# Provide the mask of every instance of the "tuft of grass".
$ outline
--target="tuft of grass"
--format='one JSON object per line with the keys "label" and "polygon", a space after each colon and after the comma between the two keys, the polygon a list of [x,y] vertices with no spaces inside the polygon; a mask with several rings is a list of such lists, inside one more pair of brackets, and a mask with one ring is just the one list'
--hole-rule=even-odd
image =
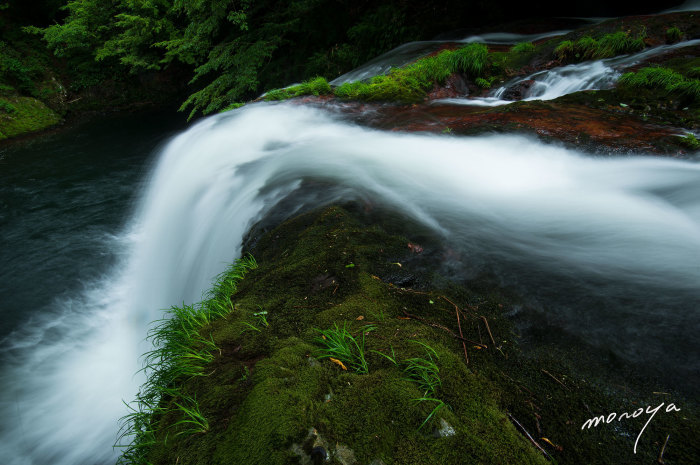
{"label": "tuft of grass", "polygon": [[209,429],[209,425],[208,421],[201,412],[196,397],[193,397],[185,395],[180,395],[180,402],[173,402],[183,414],[182,419],[172,425],[173,427],[183,426],[175,435],[176,436],[206,433]]}
{"label": "tuft of grass", "polygon": [[447,405],[442,400],[437,397],[438,390],[442,384],[439,372],[439,368],[436,362],[439,358],[435,350],[427,344],[420,341],[411,341],[423,347],[425,351],[425,356],[408,358],[402,361],[403,369],[407,376],[407,379],[417,384],[424,394],[421,397],[413,400],[419,402],[434,402],[436,405],[424,420],[417,430],[421,430],[440,409]]}
{"label": "tuft of grass", "polygon": [[361,374],[365,374],[369,372],[368,365],[365,355],[365,335],[376,328],[370,325],[363,327],[359,341],[347,329],[346,322],[341,329],[336,323],[333,329],[322,330],[315,329],[322,335],[314,340],[324,348],[319,351],[318,358],[334,358],[342,362],[348,367]]}
{"label": "tuft of grass", "polygon": [[176,413],[180,419],[168,427],[177,429],[175,436],[204,433],[209,430],[208,421],[202,413],[196,398],[175,387],[182,385],[182,381],[195,377],[207,376],[206,367],[214,358],[214,354],[219,350],[210,335],[204,336],[201,330],[214,319],[223,317],[234,310],[231,300],[232,294],[236,292],[238,284],[248,271],[257,267],[255,259],[249,255],[238,260],[216,278],[214,287],[202,302],[196,305],[175,306],[166,312],[164,318],[157,320],[147,336],[154,348],[145,354],[144,369],[147,380],[141,387],[133,403],[127,405],[129,412],[120,419],[120,431],[115,447],[124,448],[117,464],[147,464],[149,450],[157,443],[155,434],[160,417],[170,413]]}
{"label": "tuft of grass", "polygon": [[674,26],[669,28],[666,31],[666,39],[668,43],[673,43],[677,42],[681,40],[682,34],[681,30],[678,27]]}
{"label": "tuft of grass", "polygon": [[692,150],[700,150],[700,140],[697,139],[695,135],[691,133],[688,133],[684,136],[679,136],[679,142],[685,146]]}
{"label": "tuft of grass", "polygon": [[629,88],[644,88],[661,90],[669,94],[674,94],[679,96],[700,103],[700,80],[688,78],[668,68],[658,67],[646,67],[634,72],[629,72],[620,77],[618,85]]}
{"label": "tuft of grass", "polygon": [[522,43],[518,43],[512,47],[510,51],[514,53],[527,53],[532,52],[535,50],[535,46],[530,42],[520,42]]}
{"label": "tuft of grass", "polygon": [[419,427],[418,430],[421,430],[439,410],[443,407],[448,406],[441,399],[430,397],[424,397],[418,398],[413,400],[420,402],[434,402],[437,404],[432,410]]}
{"label": "tuft of grass", "polygon": [[421,357],[415,357],[404,359],[401,362],[397,361],[393,347],[391,347],[391,356],[375,350],[372,351],[388,360],[397,367],[402,366],[404,372],[407,376],[407,380],[415,383],[423,393],[422,396],[413,400],[419,402],[434,402],[436,405],[418,428],[418,430],[422,429],[439,410],[448,405],[436,396],[442,384],[437,363],[439,358],[435,350],[427,344],[420,341],[411,341],[425,349],[425,356]]}
{"label": "tuft of grass", "polygon": [[277,89],[270,91],[264,96],[264,100],[269,101],[278,101],[305,95],[315,95],[315,96],[331,94],[332,92],[330,85],[324,77],[316,77],[315,78],[305,81],[300,84],[281,89]]}
{"label": "tuft of grass", "polygon": [[598,39],[589,36],[585,36],[580,38],[574,42],[569,40],[561,42],[554,50],[554,54],[559,60],[573,62],[613,57],[623,54],[639,51],[645,48],[644,38],[647,36],[644,31],[636,36],[632,36],[629,31],[619,31],[614,33],[605,35]]}
{"label": "tuft of grass", "polygon": [[450,72],[461,72],[473,77],[477,77],[481,75],[485,69],[487,63],[488,51],[487,45],[474,43],[450,52],[444,52],[440,53],[450,62]]}
{"label": "tuft of grass", "polygon": [[443,83],[452,73],[462,73],[474,78],[481,76],[487,67],[488,49],[485,45],[473,43],[456,50],[445,50],[434,56],[430,56],[419,60],[405,67],[392,69],[389,74],[374,77],[368,82],[346,83],[336,88],[334,92],[335,96],[342,99],[347,99],[369,101],[394,101],[402,103],[410,103],[422,100],[435,83]]}
{"label": "tuft of grass", "polygon": [[485,89],[487,89],[491,87],[491,82],[490,84],[489,80],[482,78],[476,78],[475,80],[475,84],[479,87]]}
{"label": "tuft of grass", "polygon": [[439,374],[439,368],[436,362],[438,358],[437,354],[433,348],[423,342],[417,341],[412,341],[416,344],[420,345],[425,349],[426,357],[415,357],[403,360],[404,370],[408,379],[416,383],[423,392],[423,397],[431,396],[435,396],[439,387],[441,386],[441,380]]}

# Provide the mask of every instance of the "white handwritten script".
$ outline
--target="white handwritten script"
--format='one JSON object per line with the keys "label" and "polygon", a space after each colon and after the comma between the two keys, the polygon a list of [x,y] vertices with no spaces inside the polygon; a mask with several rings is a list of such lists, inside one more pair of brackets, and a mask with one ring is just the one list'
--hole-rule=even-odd
{"label": "white handwritten script", "polygon": [[[602,415],[586,420],[580,429],[595,427],[600,423],[608,424],[612,422],[617,418],[617,421],[621,421],[624,418],[637,418],[645,412],[645,410],[640,407],[631,414],[624,412],[618,416],[618,414],[614,412],[606,416]],[[636,454],[637,445],[640,437],[657,412],[661,409],[664,404],[663,402],[655,408],[652,409],[650,405],[646,407],[646,414],[650,415],[648,419],[642,428],[638,435],[634,445],[634,453]],[[672,402],[666,406],[665,412],[680,411]]]}

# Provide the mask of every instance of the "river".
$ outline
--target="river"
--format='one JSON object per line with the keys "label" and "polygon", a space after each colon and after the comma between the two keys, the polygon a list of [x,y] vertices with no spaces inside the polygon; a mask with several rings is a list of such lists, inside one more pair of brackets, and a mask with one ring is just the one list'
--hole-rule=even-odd
{"label": "river", "polygon": [[[594,156],[562,145],[516,135],[485,135],[461,137],[380,131],[362,126],[362,116],[344,117],[341,105],[327,104],[325,109],[291,103],[257,103],[186,126],[181,117],[157,112],[107,116],[70,129],[5,147],[0,152],[0,455],[9,465],[106,465],[114,463],[119,452],[113,448],[120,418],[142,382],[139,356],[149,349],[144,339],[150,323],[161,317],[168,306],[197,301],[209,287],[211,279],[240,254],[244,237],[251,227],[275,214],[275,222],[328,204],[354,202],[389,212],[428,231],[426,249],[432,248],[443,274],[463,284],[483,275],[524,297],[527,304],[511,315],[532,347],[545,343],[607,353],[610,372],[622,366],[687,396],[697,396],[700,367],[700,289],[700,166],[694,158],[679,160],[632,153],[624,157]],[[578,90],[611,86],[620,70],[640,57],[631,57],[558,68],[532,77],[558,96]],[[479,102],[469,98],[448,103],[506,105],[496,94]],[[564,78],[575,81],[573,85],[557,86]]]}
{"label": "river", "polygon": [[[196,301],[208,287],[210,279],[239,254],[246,231],[291,195],[296,201],[284,216],[330,203],[354,199],[387,208],[430,229],[438,243],[449,244],[456,258],[444,262],[444,270],[460,281],[484,272],[496,275],[502,283],[530,295],[559,339],[581,339],[653,374],[664,373],[672,384],[693,383],[698,371],[698,335],[700,292],[700,166],[695,162],[645,157],[599,158],[519,136],[456,137],[389,133],[364,128],[321,110],[290,104],[258,104],[205,119],[163,145],[179,124],[150,115],[114,117],[3,152],[2,192],[3,278],[2,454],[13,464],[111,464],[118,418],[126,412],[121,400],[131,399],[142,380],[136,374],[148,325],[170,305]],[[315,196],[309,187],[320,181],[335,187]]]}

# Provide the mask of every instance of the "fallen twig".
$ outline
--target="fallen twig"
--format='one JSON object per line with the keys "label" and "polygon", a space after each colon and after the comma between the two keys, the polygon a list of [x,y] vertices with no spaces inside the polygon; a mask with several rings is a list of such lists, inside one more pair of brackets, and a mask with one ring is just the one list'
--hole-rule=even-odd
{"label": "fallen twig", "polygon": [[484,323],[488,333],[491,341],[494,347],[496,347],[496,344],[494,338],[492,334],[487,320],[485,316],[480,316],[480,317]]}
{"label": "fallen twig", "polygon": [[545,455],[548,459],[552,460],[552,457],[538,444],[521,424],[509,413],[507,414],[510,419],[518,428],[529,440],[533,445]]}
{"label": "fallen twig", "polygon": [[389,289],[392,290],[407,292],[417,294],[426,295],[430,295],[430,293],[428,292],[417,291],[412,289],[394,286]]}
{"label": "fallen twig", "polygon": [[668,434],[665,441],[663,446],[661,450],[658,458],[657,461],[659,464],[664,465],[665,463],[663,459],[663,455],[669,439],[670,435],[671,434]]}
{"label": "fallen twig", "polygon": [[459,312],[459,307],[446,297],[442,296],[443,300],[444,299],[450,303],[454,306],[457,319],[458,326],[460,337],[462,338],[462,342],[465,358],[466,364],[469,364],[469,359],[467,351],[465,342],[463,337],[463,333],[461,327],[460,317]]}
{"label": "fallen twig", "polygon": [[405,310],[402,311],[406,317],[420,321],[427,325],[441,329],[447,332],[451,335],[457,339],[473,344],[487,350],[488,346],[471,340],[458,335],[450,329],[442,325],[435,323],[429,321],[424,318],[409,313]]}
{"label": "fallen twig", "polygon": [[546,370],[545,369],[541,369],[542,372],[547,375],[555,381],[562,386],[567,390],[570,391],[570,388],[568,387],[562,382]]}

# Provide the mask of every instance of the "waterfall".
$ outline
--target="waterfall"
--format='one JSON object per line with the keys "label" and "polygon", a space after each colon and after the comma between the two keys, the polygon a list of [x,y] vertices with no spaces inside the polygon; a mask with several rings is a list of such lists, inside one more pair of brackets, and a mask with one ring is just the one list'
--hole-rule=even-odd
{"label": "waterfall", "polygon": [[[349,124],[322,111],[296,105],[260,103],[205,119],[165,146],[132,220],[119,242],[125,259],[113,270],[75,298],[60,302],[64,317],[37,322],[35,331],[14,342],[8,351],[14,357],[1,382],[4,393],[0,414],[7,420],[0,434],[0,455],[8,465],[73,465],[113,463],[118,418],[126,412],[121,400],[131,400],[140,383],[138,355],[149,349],[143,340],[150,321],[160,318],[165,307],[198,300],[214,276],[239,255],[245,232],[290,194],[299,201],[287,214],[354,198],[379,204],[430,228],[441,241],[459,252],[465,261],[449,264],[456,279],[471,266],[493,263],[495,272],[528,287],[527,275],[542,275],[537,289],[568,297],[579,306],[553,305],[544,311],[561,329],[636,363],[667,363],[669,370],[695,374],[699,367],[697,326],[700,322],[700,290],[700,165],[694,162],[646,157],[592,158],[562,147],[522,137],[498,135],[465,138],[380,132]],[[301,195],[310,179],[339,187],[325,197]]]}

